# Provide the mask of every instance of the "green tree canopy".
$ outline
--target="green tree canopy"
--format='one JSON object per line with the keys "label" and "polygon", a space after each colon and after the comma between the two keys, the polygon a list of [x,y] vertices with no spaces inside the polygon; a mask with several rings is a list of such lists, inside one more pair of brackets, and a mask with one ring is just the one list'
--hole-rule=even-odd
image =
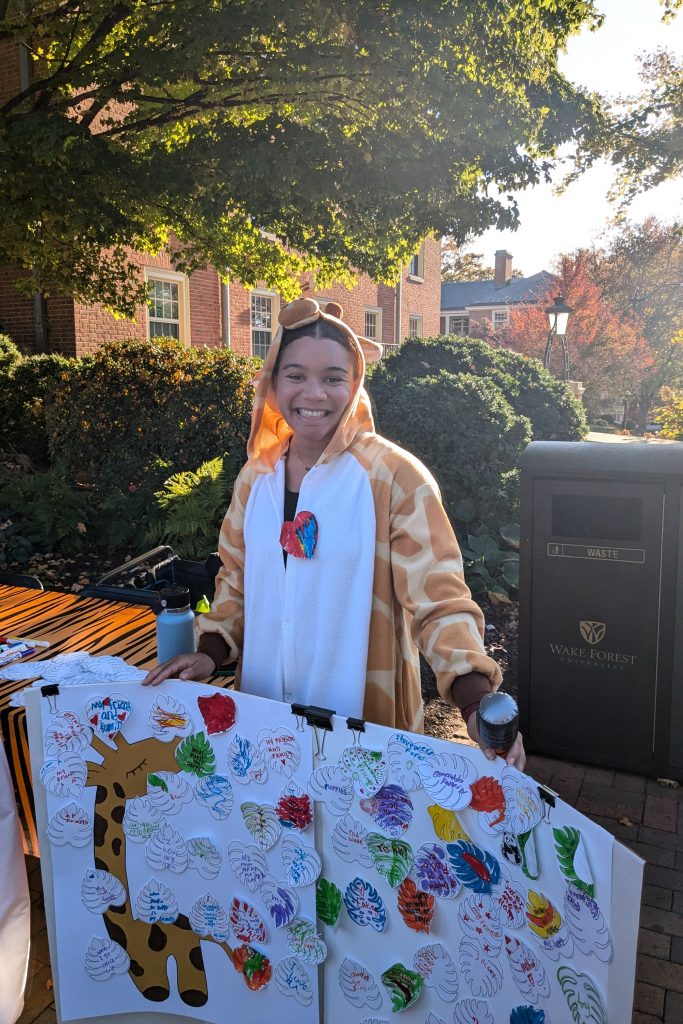
{"label": "green tree canopy", "polygon": [[298,272],[311,268],[321,286],[353,267],[389,281],[426,234],[451,235],[460,241],[491,226],[514,228],[518,211],[510,194],[545,177],[557,145],[595,130],[600,117],[594,101],[559,75],[556,56],[570,35],[601,20],[593,0],[419,0],[356,0],[332,4],[315,0],[0,0],[0,44],[25,46],[28,57],[21,86],[0,105],[0,261],[30,270],[26,286],[103,302],[130,314],[142,286],[128,265],[128,248],[153,252],[170,243],[179,269],[191,270],[208,262],[252,285],[260,279],[290,296]]}

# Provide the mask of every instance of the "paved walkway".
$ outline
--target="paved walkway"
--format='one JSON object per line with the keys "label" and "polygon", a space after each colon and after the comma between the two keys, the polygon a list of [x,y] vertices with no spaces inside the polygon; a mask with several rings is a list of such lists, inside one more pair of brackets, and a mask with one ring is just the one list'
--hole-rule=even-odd
{"label": "paved walkway", "polygon": [[[634,1008],[632,1024],[683,1024],[683,810],[683,787],[675,789],[637,775],[615,772],[532,755],[526,769],[539,781],[551,787],[566,801],[601,825],[646,860]],[[27,858],[33,903],[31,969],[26,996],[26,1006],[18,1024],[55,1024],[56,1018],[51,981],[39,862],[34,858]],[[628,1024],[620,1020],[609,1024]]]}

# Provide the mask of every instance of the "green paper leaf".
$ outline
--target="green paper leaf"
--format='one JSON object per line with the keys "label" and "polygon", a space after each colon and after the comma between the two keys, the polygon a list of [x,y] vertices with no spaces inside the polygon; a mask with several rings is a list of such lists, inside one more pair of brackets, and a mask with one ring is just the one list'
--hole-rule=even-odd
{"label": "green paper leaf", "polygon": [[416,972],[410,970],[400,963],[396,963],[381,975],[381,979],[391,998],[393,1012],[399,1012],[411,1006],[416,1002],[422,991],[424,983],[422,976]]}
{"label": "green paper leaf", "polygon": [[398,887],[409,873],[414,858],[411,846],[406,842],[396,839],[390,839],[378,833],[369,833],[366,839],[366,844],[372,858],[375,867],[382,876],[387,879],[392,888]]}
{"label": "green paper leaf", "polygon": [[148,774],[148,784],[152,786],[160,788],[163,791],[167,793],[169,792],[169,788],[167,783],[161,778],[155,774]]}
{"label": "green paper leaf", "polygon": [[342,900],[342,894],[339,888],[333,883],[322,877],[317,881],[316,894],[316,913],[318,918],[326,924],[330,926],[336,925],[341,910]]}
{"label": "green paper leaf", "polygon": [[200,732],[188,737],[180,743],[176,750],[175,757],[180,769],[201,778],[215,773],[216,765],[215,754],[204,733]]}
{"label": "green paper leaf", "polygon": [[[594,898],[595,888],[583,847],[581,833],[576,829],[567,825],[564,829],[552,828],[556,853],[560,869],[565,878],[578,889]],[[577,861],[581,866],[581,874],[588,877],[581,877],[577,871]]]}

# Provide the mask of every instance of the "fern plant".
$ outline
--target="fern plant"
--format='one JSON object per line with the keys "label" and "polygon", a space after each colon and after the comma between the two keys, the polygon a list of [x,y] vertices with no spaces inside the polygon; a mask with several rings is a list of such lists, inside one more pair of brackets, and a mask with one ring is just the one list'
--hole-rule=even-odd
{"label": "fern plant", "polygon": [[24,536],[31,538],[44,551],[72,556],[83,552],[89,545],[90,539],[88,533],[90,496],[88,492],[73,487],[65,480],[65,466],[58,461],[54,466],[45,471],[27,475],[9,484],[3,494],[3,499],[9,507],[19,510],[16,515],[15,520]]}

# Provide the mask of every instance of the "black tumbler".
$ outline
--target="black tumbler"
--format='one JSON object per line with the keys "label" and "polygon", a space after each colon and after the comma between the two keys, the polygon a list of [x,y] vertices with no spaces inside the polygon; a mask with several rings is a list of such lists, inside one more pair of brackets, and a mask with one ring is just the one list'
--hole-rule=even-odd
{"label": "black tumbler", "polygon": [[519,713],[517,703],[511,695],[499,691],[485,695],[481,700],[477,713],[477,720],[480,742],[484,746],[493,748],[497,753],[505,753],[513,744],[518,734],[519,728]]}

